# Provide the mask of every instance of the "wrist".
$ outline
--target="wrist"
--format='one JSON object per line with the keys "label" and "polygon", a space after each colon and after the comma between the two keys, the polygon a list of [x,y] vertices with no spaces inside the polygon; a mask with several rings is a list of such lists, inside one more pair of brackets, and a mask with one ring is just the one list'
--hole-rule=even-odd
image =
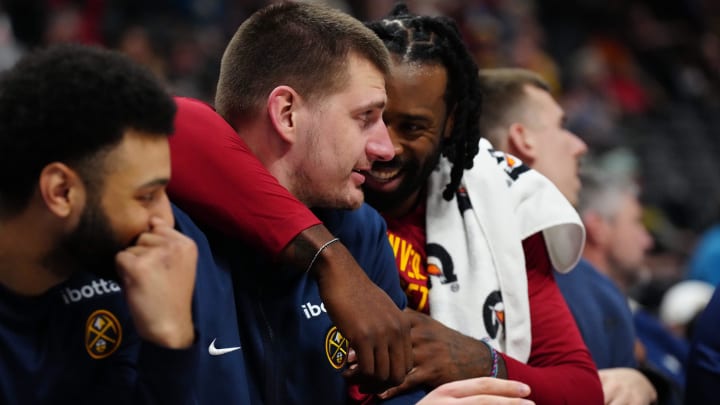
{"label": "wrist", "polygon": [[481,341],[487,348],[489,350],[490,360],[490,368],[489,373],[486,375],[490,377],[496,378],[498,377],[499,365],[499,360],[500,356],[497,351],[485,337]]}
{"label": "wrist", "polygon": [[329,240],[319,247],[317,251],[312,258],[305,272],[308,273],[313,269],[315,264],[318,260],[320,256],[324,254],[326,249],[329,249],[331,245],[340,241],[339,238],[336,237]]}
{"label": "wrist", "polygon": [[175,322],[158,325],[147,333],[141,335],[144,339],[164,348],[171,349],[185,349],[190,347],[194,343],[196,335],[192,321],[186,322],[173,323]]}

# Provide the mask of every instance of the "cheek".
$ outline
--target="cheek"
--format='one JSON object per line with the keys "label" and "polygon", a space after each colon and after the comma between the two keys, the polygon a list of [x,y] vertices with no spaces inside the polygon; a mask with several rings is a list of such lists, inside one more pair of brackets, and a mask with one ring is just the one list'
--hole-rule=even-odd
{"label": "cheek", "polygon": [[635,257],[642,254],[642,246],[641,239],[638,239],[639,234],[632,229],[628,228],[623,231],[616,240],[616,245],[618,249],[626,253],[626,256],[631,256]]}
{"label": "cheek", "polygon": [[420,138],[409,143],[409,148],[416,159],[425,162],[429,161],[434,155],[436,150],[439,146],[434,142],[427,138]]}
{"label": "cheek", "polygon": [[127,207],[123,210],[119,210],[114,213],[109,212],[114,232],[119,239],[124,245],[128,245],[134,242],[139,235],[149,229],[149,222],[150,216],[148,212],[140,206],[134,207]]}

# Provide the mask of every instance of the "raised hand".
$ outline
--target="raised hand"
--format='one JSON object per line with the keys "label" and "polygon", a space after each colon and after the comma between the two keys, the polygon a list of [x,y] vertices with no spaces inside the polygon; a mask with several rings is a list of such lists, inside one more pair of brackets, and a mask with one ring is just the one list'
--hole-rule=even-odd
{"label": "raised hand", "polygon": [[196,276],[197,258],[197,247],[192,240],[174,229],[165,221],[156,217],[151,219],[151,229],[141,234],[135,245],[117,253],[116,260],[119,274],[122,280],[127,301],[139,334],[144,339],[164,347],[177,349],[189,347],[194,342],[194,329],[191,310],[192,296]]}

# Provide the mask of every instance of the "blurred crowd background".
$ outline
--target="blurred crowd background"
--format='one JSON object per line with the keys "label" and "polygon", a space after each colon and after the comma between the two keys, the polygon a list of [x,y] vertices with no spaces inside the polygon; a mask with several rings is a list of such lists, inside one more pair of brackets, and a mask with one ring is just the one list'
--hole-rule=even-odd
{"label": "blurred crowd background", "polygon": [[[410,10],[422,14],[443,14],[455,18],[480,67],[518,66],[538,71],[550,84],[567,113],[567,126],[587,142],[590,152],[583,162],[634,177],[641,186],[646,225],[656,240],[649,259],[633,295],[650,310],[657,310],[664,289],[685,277],[689,260],[701,236],[720,220],[720,128],[720,2],[712,0],[441,0],[407,0]],[[174,93],[212,101],[223,48],[240,23],[250,14],[269,2],[260,0],[0,0],[0,69],[10,66],[25,52],[39,46],[70,41],[116,48],[153,70]],[[343,9],[364,21],[388,14],[395,0],[327,0],[330,5]]]}

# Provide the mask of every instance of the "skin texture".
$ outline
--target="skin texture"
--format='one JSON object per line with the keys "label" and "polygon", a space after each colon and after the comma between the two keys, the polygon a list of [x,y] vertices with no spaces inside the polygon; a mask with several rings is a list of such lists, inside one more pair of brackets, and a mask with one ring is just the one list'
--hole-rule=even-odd
{"label": "skin texture", "polygon": [[600,370],[599,372],[606,404],[611,405],[645,405],[653,403],[657,400],[657,394],[654,388],[647,378],[637,370],[629,368],[615,368]]}
{"label": "skin texture", "polygon": [[0,238],[0,284],[21,295],[39,295],[81,270],[94,270],[86,265],[96,264],[114,268],[117,263],[117,272],[105,271],[100,273],[119,278],[139,334],[146,340],[168,348],[188,348],[195,338],[191,314],[191,300],[195,277],[197,254],[195,243],[173,229],[173,218],[164,188],[171,173],[167,138],[149,135],[128,130],[117,145],[98,155],[99,183],[95,186],[88,186],[79,173],[64,163],[52,161],[42,169],[38,182],[38,190],[23,213],[4,221]]}
{"label": "skin texture", "polygon": [[576,203],[581,185],[578,172],[580,159],[587,151],[587,145],[576,135],[564,128],[565,120],[564,111],[547,91],[526,84],[525,91],[526,96],[523,101],[521,107],[515,110],[517,115],[508,129],[508,152],[518,157],[531,167],[550,179],[572,204]]}
{"label": "skin texture", "polygon": [[607,239],[610,265],[614,271],[616,278],[623,281],[618,284],[626,288],[629,281],[634,281],[637,277],[638,270],[643,268],[646,254],[652,246],[653,242],[642,221],[642,207],[634,196],[626,195],[620,203],[619,210],[615,216],[608,224],[611,237]]}
{"label": "skin texture", "polygon": [[[423,65],[402,63],[396,57],[391,68],[391,73],[387,80],[388,104],[383,114],[383,118],[388,128],[396,156],[390,162],[375,162],[368,177],[365,188],[367,201],[386,216],[399,217],[410,211],[417,203],[430,173],[438,161],[442,139],[449,136],[452,123],[448,116],[443,95],[447,84],[447,73],[445,67],[438,65]],[[414,97],[406,97],[410,93]]]}
{"label": "skin texture", "polygon": [[173,217],[165,190],[170,174],[169,147],[165,138],[147,138],[129,131],[120,145],[107,156],[108,170],[101,199],[101,206],[117,239],[128,247],[117,254],[116,263],[130,309],[141,337],[162,346],[173,348],[189,347],[195,339],[191,311],[191,298],[194,285],[197,257],[197,249],[193,241],[173,229]]}
{"label": "skin texture", "polygon": [[328,96],[317,102],[301,103],[298,109],[297,137],[291,151],[287,155],[289,172],[284,175],[289,190],[309,207],[329,207],[345,209],[357,209],[364,202],[364,195],[360,186],[366,181],[364,173],[370,169],[372,162],[390,160],[394,154],[382,117],[382,110],[386,104],[385,81],[379,71],[366,60],[354,57],[349,67],[350,79],[344,90]]}
{"label": "skin texture", "polygon": [[[240,129],[239,133],[263,164],[290,192],[309,207],[358,208],[365,199],[361,187],[373,162],[392,159],[393,150],[386,128],[382,121],[382,112],[386,102],[385,83],[383,74],[365,59],[350,55],[348,65],[350,80],[343,89],[316,102],[309,102],[289,86],[279,86],[270,93],[267,104],[268,117],[260,117],[248,122],[247,130]],[[373,392],[401,382],[412,365],[412,351],[409,332],[410,324],[386,294],[371,283],[363,271],[356,266],[344,248],[333,244],[331,249],[326,249],[320,258],[318,270],[312,269],[317,279],[321,295],[330,315],[358,354],[358,367],[355,371]],[[341,264],[330,268],[321,267],[332,261]],[[364,308],[359,315],[356,308]]]}
{"label": "skin texture", "polygon": [[[460,333],[443,325],[439,322],[426,315],[410,309],[406,309],[406,315],[411,319],[412,325],[411,332],[415,365],[402,384],[387,391],[383,394],[384,398],[391,397],[423,384],[435,387],[454,381],[471,378],[475,376],[489,375],[492,367],[492,357],[484,343]],[[508,377],[501,357],[498,357],[498,378],[503,379]]]}
{"label": "skin texture", "polygon": [[626,292],[630,283],[637,278],[637,273],[643,267],[646,253],[652,246],[652,240],[642,222],[642,208],[636,197],[630,194],[626,194],[619,197],[614,215],[610,218],[606,218],[594,211],[586,211],[583,215],[583,221],[586,227],[588,237],[583,255],[601,271],[609,276],[622,291]]}
{"label": "skin texture", "polygon": [[441,385],[430,393],[417,404],[420,405],[530,405],[535,403],[522,398],[530,394],[530,388],[526,385],[518,382],[487,377],[480,377],[471,379],[457,381]]}
{"label": "skin texture", "polygon": [[[447,80],[447,72],[443,66],[435,64],[425,65],[413,63],[407,64],[395,58],[387,84],[388,102],[383,118],[387,124],[396,155],[391,162],[376,162],[368,178],[365,189],[368,202],[386,215],[393,216],[402,216],[414,207],[424,195],[422,191],[430,172],[437,164],[442,140],[450,133],[452,122],[448,115],[444,97]],[[490,352],[484,343],[461,334],[422,314],[407,308],[405,312],[412,323],[411,333],[413,346],[414,367],[402,384],[385,392],[383,397],[391,397],[421,384],[435,386],[455,380],[491,375],[492,361]],[[498,375],[504,377],[506,373],[503,359],[499,359]]]}

